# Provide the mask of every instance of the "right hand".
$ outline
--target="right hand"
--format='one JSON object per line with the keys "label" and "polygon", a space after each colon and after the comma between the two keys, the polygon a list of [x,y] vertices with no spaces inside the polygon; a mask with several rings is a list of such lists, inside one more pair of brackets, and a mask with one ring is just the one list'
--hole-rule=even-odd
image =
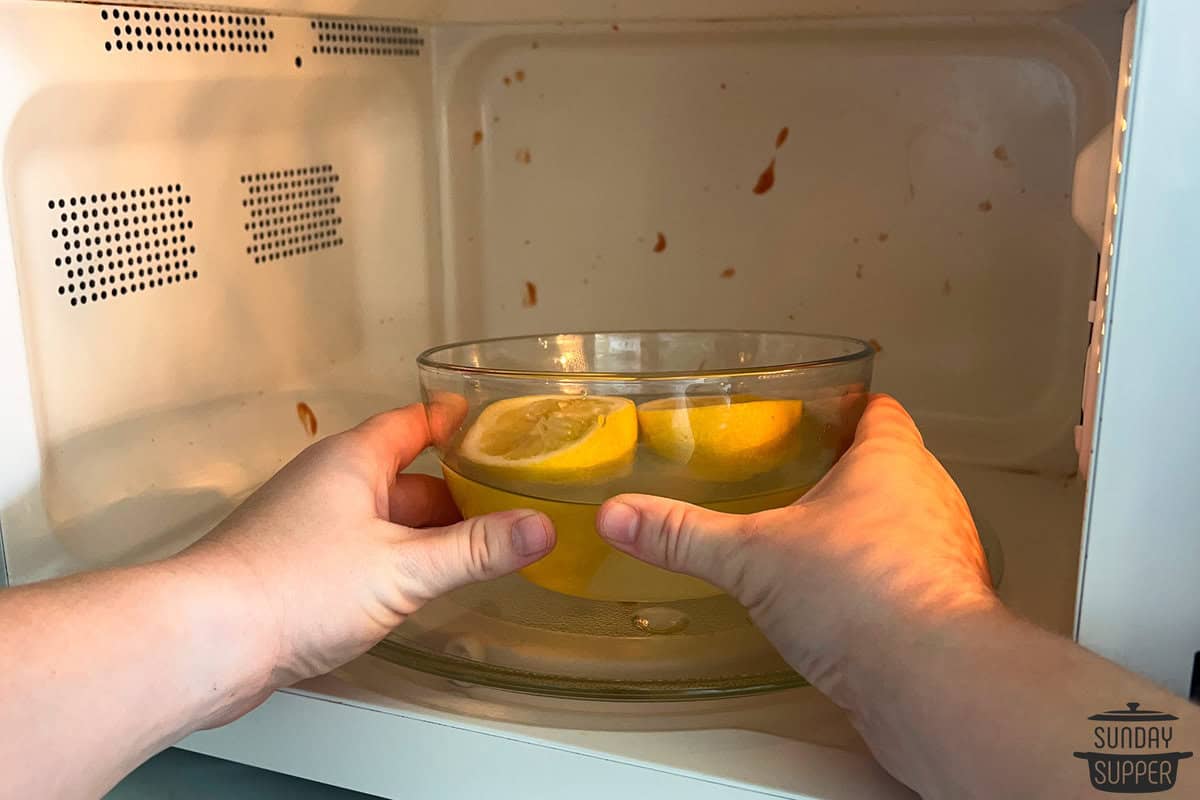
{"label": "right hand", "polygon": [[887,658],[887,643],[922,635],[940,622],[1000,605],[991,588],[987,565],[968,506],[952,479],[928,450],[909,415],[891,396],[873,395],[861,419],[853,445],[825,477],[792,506],[749,515],[724,514],[664,498],[639,495],[620,495],[603,504],[598,520],[599,533],[614,547],[649,563],[710,581],[740,602],[788,662],[817,687],[838,698],[846,664],[860,658]]}

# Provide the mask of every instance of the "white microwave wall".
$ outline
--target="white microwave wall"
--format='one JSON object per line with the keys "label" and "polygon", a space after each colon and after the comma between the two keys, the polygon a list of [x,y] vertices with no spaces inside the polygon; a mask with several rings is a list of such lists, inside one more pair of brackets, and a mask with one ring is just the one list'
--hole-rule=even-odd
{"label": "white microwave wall", "polygon": [[[251,11],[46,2],[0,2],[1,119],[6,236],[0,237],[0,358],[8,383],[0,416],[0,519],[8,579],[14,582],[167,554],[192,541],[309,440],[294,411],[299,401],[314,408],[322,436],[382,408],[415,399],[414,354],[449,338],[569,329],[660,327],[782,328],[856,335],[878,344],[877,387],[903,399],[1005,550],[1005,599],[1041,623],[1072,631],[1086,486],[1074,470],[1099,252],[1113,244],[1109,181],[1125,1],[988,3],[984,2],[751,2],[619,4],[601,20],[583,3],[269,3]],[[1154,507],[1171,510],[1162,592],[1182,610],[1172,627],[1131,634],[1145,604],[1112,567],[1160,534],[1117,528],[1146,503],[1155,465],[1189,475],[1186,454],[1159,460],[1163,423],[1139,445],[1125,435],[1097,470],[1089,507],[1094,528],[1083,596],[1103,603],[1105,621],[1080,625],[1099,647],[1180,688],[1183,652],[1200,647],[1200,609],[1178,605],[1200,556],[1180,532],[1188,518],[1179,493]],[[1132,349],[1191,331],[1173,310],[1198,291],[1184,274],[1171,272],[1172,284],[1131,291],[1131,304],[1163,301],[1161,317],[1133,309],[1138,326],[1110,347],[1131,360],[1100,440],[1127,430],[1142,368],[1180,431],[1197,432],[1170,390],[1181,371],[1145,365]],[[1132,287],[1179,258],[1148,209],[1138,231],[1157,240],[1153,263],[1139,264]],[[1163,106],[1148,106],[1149,142],[1169,128]],[[1184,64],[1154,83],[1182,92]],[[1154,183],[1143,209],[1181,187]],[[1152,476],[1134,481],[1121,460]],[[1162,164],[1151,151],[1144,176]]]}

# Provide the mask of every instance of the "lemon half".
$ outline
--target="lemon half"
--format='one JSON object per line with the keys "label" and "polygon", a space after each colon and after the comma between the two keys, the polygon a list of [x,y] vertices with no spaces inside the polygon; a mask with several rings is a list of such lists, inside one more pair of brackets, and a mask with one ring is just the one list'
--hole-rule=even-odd
{"label": "lemon half", "polygon": [[637,415],[635,405],[625,398],[598,396],[534,395],[497,401],[486,407],[465,435],[459,449],[462,458],[486,469],[500,471],[508,478],[543,483],[587,483],[605,480],[626,473],[631,466],[637,444]]}
{"label": "lemon half", "polygon": [[638,419],[644,441],[656,454],[672,462],[686,466],[690,475],[706,481],[742,481],[775,469],[799,446],[798,428],[803,412],[803,401],[788,399],[769,399],[746,395],[686,398],[676,397],[647,402],[638,407]]}

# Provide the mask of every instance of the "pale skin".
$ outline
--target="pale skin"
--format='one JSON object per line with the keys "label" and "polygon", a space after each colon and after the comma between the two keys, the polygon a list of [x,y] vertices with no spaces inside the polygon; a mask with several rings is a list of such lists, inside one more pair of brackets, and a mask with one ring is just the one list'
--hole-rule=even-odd
{"label": "pale skin", "polygon": [[[992,591],[985,560],[968,506],[950,476],[926,449],[912,419],[894,399],[876,395],[869,402],[850,450],[820,484],[791,507],[747,516],[721,514],[679,502],[640,495],[618,496],[601,507],[599,532],[615,547],[653,564],[708,580],[737,598],[789,662],[847,712],[881,765],[927,800],[1092,798],[1105,796],[1091,788],[1085,763],[1071,753],[1092,750],[1092,714],[1132,702],[1177,715],[1172,750],[1200,750],[1200,711],[1181,698],[1009,613]],[[1168,798],[1200,796],[1200,769],[1184,761]]]}
{"label": "pale skin", "polygon": [[[326,672],[362,653],[425,602],[457,586],[511,572],[549,553],[555,536],[545,516],[518,511],[460,522],[440,480],[396,474],[432,440],[423,409],[414,406],[377,417],[306,450],[203,541],[175,557],[154,564],[95,573],[0,592],[0,773],[18,797],[98,797],[141,761],[193,731],[229,722],[258,705],[276,688]],[[1089,748],[1087,716],[1130,700],[1174,714],[1177,749],[1200,748],[1198,714],[1187,702],[1009,614],[993,595],[968,507],[903,410],[889,397],[873,397],[849,453],[813,491],[790,508],[748,516],[722,515],[670,500],[632,495],[612,499],[600,511],[600,530],[615,546],[645,560],[709,580],[738,598],[788,661],[846,710],[883,766],[926,798],[1093,798],[1084,767],[1070,752]],[[1200,785],[1200,769],[1182,769],[1173,797],[1192,796]]]}
{"label": "pale skin", "polygon": [[206,538],[174,558],[148,565],[87,574],[0,592],[0,768],[5,796],[28,798],[97,798],[142,761],[193,731],[230,722],[263,702],[274,689],[327,672],[366,651],[429,599],[467,583],[505,574],[537,560],[552,548],[555,536],[547,518],[529,511],[514,511],[461,522],[442,482],[425,476],[396,474],[431,442],[423,407],[413,406],[373,418],[346,433],[322,441],[299,455]]}

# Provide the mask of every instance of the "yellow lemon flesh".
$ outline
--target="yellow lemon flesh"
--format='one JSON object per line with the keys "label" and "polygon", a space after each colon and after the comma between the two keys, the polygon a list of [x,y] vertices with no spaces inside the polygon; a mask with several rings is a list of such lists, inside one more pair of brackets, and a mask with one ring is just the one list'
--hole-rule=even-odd
{"label": "yellow lemon flesh", "polygon": [[634,404],[625,398],[594,396],[536,395],[497,401],[486,407],[464,437],[459,448],[459,457],[508,481],[550,483],[588,483],[609,479],[629,471],[637,445],[637,416]]}
{"label": "yellow lemon flesh", "polygon": [[769,399],[740,395],[725,397],[669,398],[642,403],[637,412],[642,436],[647,446],[660,457],[685,466],[689,474],[701,480],[735,482],[746,480],[779,467],[799,446],[799,425],[803,412],[802,400]]}

